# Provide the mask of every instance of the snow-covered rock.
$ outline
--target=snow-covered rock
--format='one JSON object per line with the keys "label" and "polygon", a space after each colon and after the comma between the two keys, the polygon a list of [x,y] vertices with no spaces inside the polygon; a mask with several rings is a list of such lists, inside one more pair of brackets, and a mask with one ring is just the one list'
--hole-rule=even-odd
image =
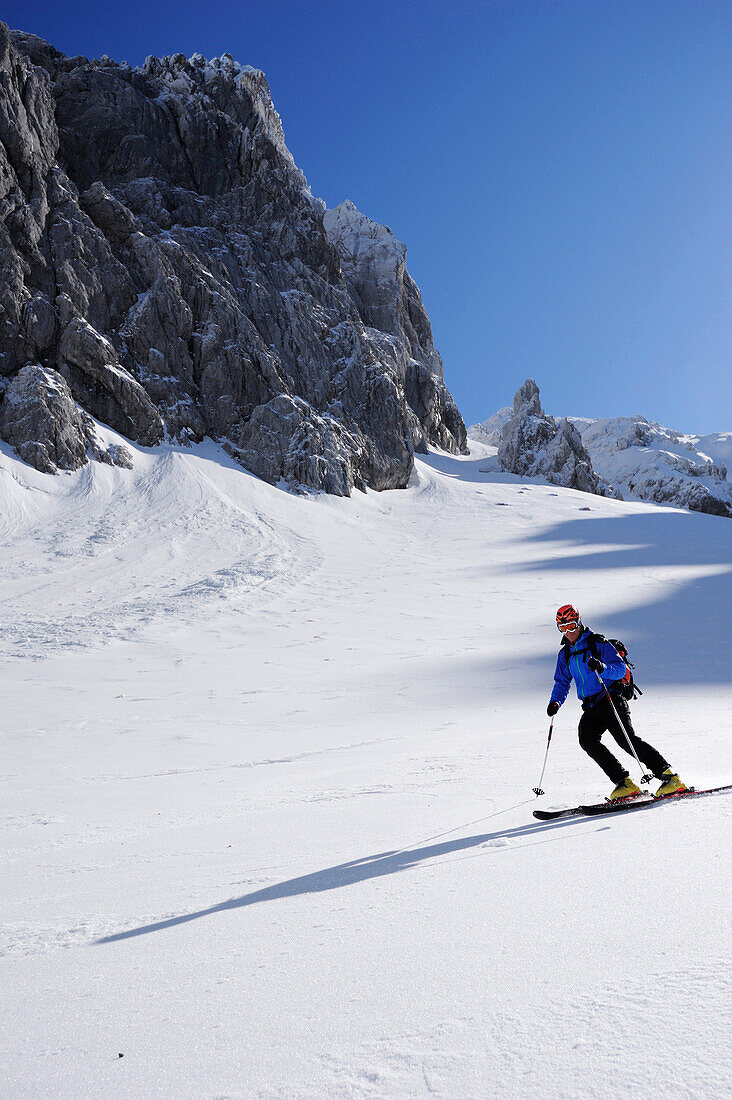
{"label": "snow-covered rock", "polygon": [[503,468],[524,475],[539,473],[558,484],[570,484],[555,478],[567,476],[576,464],[580,483],[574,487],[587,488],[587,462],[600,487],[588,491],[677,506],[727,517],[732,516],[732,486],[727,475],[732,462],[732,432],[721,432],[698,436],[667,428],[642,416],[592,419],[573,416],[553,419],[542,411],[535,382],[528,381],[517,394],[513,409],[505,407],[486,420],[468,428],[468,437],[499,448],[499,461]]}
{"label": "snow-covered rock", "polygon": [[78,406],[65,379],[56,371],[37,364],[29,364],[21,369],[8,384],[0,408],[0,437],[13,446],[20,458],[43,473],[56,473],[60,470],[73,471],[85,465],[90,457],[110,465],[131,467],[131,455],[125,447],[119,444],[108,445],[98,434],[94,420]]}
{"label": "snow-covered rock", "polygon": [[538,385],[529,378],[515,394],[512,417],[503,427],[498,448],[498,460],[503,470],[525,476],[537,476],[545,478],[553,484],[605,496],[610,492],[609,487],[596,474],[589,456],[576,429],[567,421],[557,421],[545,413],[541,406]]}
{"label": "snow-covered rock", "polygon": [[37,364],[28,364],[10,382],[0,408],[0,436],[15,447],[17,453],[23,460],[42,472],[55,473],[58,469],[75,470],[87,463],[87,443],[81,414],[64,379],[56,371],[45,369]]}
{"label": "snow-covered rock", "polygon": [[378,360],[391,363],[397,376],[403,379],[409,411],[411,442],[416,451],[426,453],[430,442],[449,451],[465,451],[467,436],[459,411],[443,380],[443,361],[434,346],[430,322],[418,288],[406,268],[406,247],[387,226],[377,223],[360,212],[349,200],[324,214],[324,226],[329,239],[337,250],[345,280]]}
{"label": "snow-covered rock", "polygon": [[732,433],[719,433],[702,437],[687,435],[637,416],[631,417],[588,419],[573,417],[567,419],[577,429],[597,471],[621,490],[626,497],[675,505],[697,511],[723,516],[732,517],[732,485],[727,478],[727,467],[721,456],[729,454]]}
{"label": "snow-covered rock", "polygon": [[347,200],[324,214],[324,225],[329,239],[336,247],[347,284],[364,323],[370,327],[404,339],[414,356],[422,361],[441,379],[443,373],[442,361],[434,347],[430,323],[419,292],[406,267],[406,245],[397,239],[391,229],[372,220],[360,212],[351,201]]}

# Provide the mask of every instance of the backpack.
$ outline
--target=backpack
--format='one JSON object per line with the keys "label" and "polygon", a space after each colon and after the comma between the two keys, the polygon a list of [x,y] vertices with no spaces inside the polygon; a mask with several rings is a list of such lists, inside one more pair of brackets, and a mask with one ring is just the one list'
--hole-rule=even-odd
{"label": "backpack", "polygon": [[628,659],[628,649],[620,639],[606,639],[600,634],[591,634],[588,640],[593,654],[600,660],[597,648],[597,642],[606,641],[615,648],[619,655],[626,665],[626,672],[622,679],[613,683],[612,690],[618,691],[628,700],[633,700],[644,693],[634,681],[632,670],[635,666]]}

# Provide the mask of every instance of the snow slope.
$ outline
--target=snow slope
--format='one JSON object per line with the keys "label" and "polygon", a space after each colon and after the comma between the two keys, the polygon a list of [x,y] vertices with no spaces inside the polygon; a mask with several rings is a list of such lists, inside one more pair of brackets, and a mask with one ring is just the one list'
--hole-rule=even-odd
{"label": "snow slope", "polygon": [[[618,502],[496,473],[489,449],[473,443],[471,458],[419,457],[409,489],[344,499],[290,496],[247,475],[214,446],[138,451],[131,472],[94,465],[69,476],[47,478],[0,453],[4,854],[2,920],[3,1094],[12,1097],[605,1097],[729,1095],[730,799],[724,796],[618,817],[538,823],[531,814],[548,731],[545,713],[558,641],[552,618],[557,604],[573,600],[593,627],[627,640],[645,696],[635,705],[636,726],[698,787],[732,781],[729,745],[732,548],[727,520],[648,504]],[[541,806],[603,796],[609,783],[576,744],[577,701],[572,698],[557,716]]]}
{"label": "snow slope", "polygon": [[727,477],[729,481],[729,473],[732,468],[732,432],[719,432],[701,436],[692,436],[686,437],[694,446],[697,451],[708,456],[714,463],[726,465],[727,470]]}

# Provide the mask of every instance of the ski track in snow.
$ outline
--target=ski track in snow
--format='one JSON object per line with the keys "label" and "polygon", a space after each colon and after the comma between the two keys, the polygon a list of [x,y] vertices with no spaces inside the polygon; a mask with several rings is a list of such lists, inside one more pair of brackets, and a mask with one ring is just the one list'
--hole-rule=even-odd
{"label": "ski track in snow", "polygon": [[[490,449],[477,445],[467,460],[438,454],[418,459],[408,490],[342,499],[291,496],[251,478],[211,444],[137,452],[132,472],[95,466],[52,480],[25,467],[0,445],[1,690],[4,703],[3,802],[4,895],[0,940],[0,989],[9,1008],[0,1045],[7,1096],[30,1097],[406,1097],[727,1097],[732,1089],[729,1047],[730,799],[661,806],[651,814],[538,822],[530,814],[547,735],[545,713],[557,644],[552,618],[558,602],[578,602],[591,626],[628,641],[645,696],[633,707],[637,727],[698,787],[730,782],[732,559],[729,520],[588,496],[497,473]],[[602,797],[608,785],[576,745],[577,703],[571,700],[558,716],[547,769],[544,808]]]}

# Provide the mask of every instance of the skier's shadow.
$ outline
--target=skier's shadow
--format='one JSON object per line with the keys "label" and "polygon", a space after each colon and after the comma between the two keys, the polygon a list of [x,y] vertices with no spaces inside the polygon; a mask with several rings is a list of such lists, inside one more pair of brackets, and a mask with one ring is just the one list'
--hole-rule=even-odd
{"label": "skier's shadow", "polygon": [[[166,929],[221,912],[295,896],[337,889],[370,879],[393,874],[414,867],[423,862],[478,847],[493,841],[519,839],[573,827],[583,822],[587,825],[587,819],[572,817],[550,822],[535,822],[514,828],[495,831],[417,848],[383,853],[344,863],[279,883],[198,911],[180,915],[101,938],[95,943],[107,944]],[[497,853],[507,849],[497,846],[493,851]]]}

